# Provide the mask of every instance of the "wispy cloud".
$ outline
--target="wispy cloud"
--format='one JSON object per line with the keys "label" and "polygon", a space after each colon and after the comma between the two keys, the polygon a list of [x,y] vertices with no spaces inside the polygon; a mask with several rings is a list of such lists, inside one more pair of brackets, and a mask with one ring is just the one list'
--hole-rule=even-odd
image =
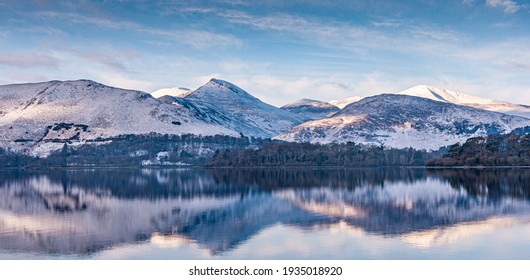
{"label": "wispy cloud", "polygon": [[530,72],[530,62],[523,62],[509,61],[508,60],[507,65],[511,67],[525,70],[529,70]]}
{"label": "wispy cloud", "polygon": [[218,15],[225,18],[230,23],[245,25],[261,30],[269,30],[290,33],[309,41],[315,42],[321,45],[352,49],[369,46],[373,46],[387,39],[383,34],[377,31],[366,28],[338,22],[332,23],[327,23],[320,20],[304,18],[287,14],[279,14],[267,16],[257,16],[238,11],[231,11],[218,12]]}
{"label": "wispy cloud", "polygon": [[376,27],[386,27],[393,28],[402,26],[405,23],[401,20],[397,19],[384,19],[382,20],[376,21],[371,24],[375,26]]}
{"label": "wispy cloud", "polygon": [[24,27],[19,29],[18,31],[26,33],[30,33],[44,35],[57,37],[58,36],[66,36],[67,34],[68,33],[59,29],[47,26],[31,26],[29,27]]}
{"label": "wispy cloud", "polygon": [[40,82],[44,81],[51,80],[48,76],[43,74],[37,73],[33,73],[29,71],[26,70],[28,69],[22,69],[18,70],[10,69],[10,71],[6,73],[2,73],[2,77],[0,81],[0,84],[26,83],[36,82]]}
{"label": "wispy cloud", "polygon": [[[527,47],[530,43],[530,37],[525,38],[507,39],[505,41],[486,44],[480,46],[476,46],[472,48],[464,48],[454,49],[451,56],[471,62],[479,63],[484,66],[489,65],[497,68],[500,66],[510,65],[514,57],[517,57],[519,63],[530,63],[530,54]],[[484,63],[486,61],[489,63]]]}
{"label": "wispy cloud", "polygon": [[512,0],[486,0],[486,5],[490,7],[503,9],[504,13],[512,14],[517,12],[522,9],[522,6],[520,5],[516,2]]}
{"label": "wispy cloud", "polygon": [[[201,16],[208,14],[223,19],[228,23],[245,26],[255,29],[279,33],[292,34],[291,38],[296,39],[299,43],[300,39],[309,43],[331,48],[347,50],[365,54],[372,50],[386,50],[409,53],[423,53],[436,54],[444,51],[445,45],[468,39],[465,36],[445,26],[439,27],[433,24],[427,24],[395,18],[383,18],[373,22],[369,25],[356,25],[349,22],[325,19],[315,17],[294,15],[287,13],[278,13],[266,15],[260,14],[252,14],[241,10],[214,8],[191,7],[173,7],[173,13],[189,13]],[[386,28],[393,28],[390,34]]]}
{"label": "wispy cloud", "polygon": [[447,27],[439,27],[433,24],[420,24],[416,22],[410,22],[395,20],[380,23],[380,26],[400,25],[400,29],[393,32],[387,32],[376,27],[354,25],[349,23],[296,16],[288,14],[278,14],[266,16],[258,16],[239,11],[225,11],[215,13],[232,23],[245,25],[262,30],[270,30],[278,32],[289,33],[308,42],[330,48],[353,51],[364,55],[369,52],[382,50],[415,55],[426,55],[441,56],[450,52],[457,43],[467,41],[467,37]]}
{"label": "wispy cloud", "polygon": [[238,47],[242,45],[242,41],[233,36],[198,30],[162,29],[149,27],[130,21],[113,20],[102,18],[90,17],[74,13],[61,13],[47,11],[49,12],[39,12],[35,14],[39,17],[47,19],[51,18],[72,24],[89,25],[107,29],[124,30],[156,36],[161,40],[167,40],[193,46],[197,48],[220,47]]}
{"label": "wispy cloud", "polygon": [[9,66],[22,68],[43,67],[56,67],[60,62],[54,57],[47,55],[34,54],[22,53],[10,53],[8,54],[0,54],[0,65],[4,65]]}
{"label": "wispy cloud", "polygon": [[141,80],[133,79],[114,73],[110,73],[101,73],[97,76],[99,77],[98,81],[102,81],[104,83],[108,85],[128,89],[148,91],[145,89],[152,88],[152,82]]}
{"label": "wispy cloud", "polygon": [[215,13],[217,10],[213,8],[192,7],[191,7],[182,7],[180,8],[168,10],[165,10],[165,12],[170,13],[191,13],[189,14],[198,13]]}
{"label": "wispy cloud", "polygon": [[422,27],[412,27],[410,31],[411,35],[417,38],[426,38],[437,41],[458,41],[462,39],[462,35],[458,33],[447,30],[442,30],[435,27],[424,26]]}
{"label": "wispy cloud", "polygon": [[133,30],[142,28],[142,26],[133,22],[129,21],[122,21],[112,20],[104,18],[90,17],[74,13],[63,13],[51,11],[44,12],[39,12],[35,13],[36,16],[45,19],[58,19],[71,24],[84,24],[91,25],[104,28],[115,29],[129,29]]}
{"label": "wispy cloud", "polygon": [[78,55],[82,58],[92,63],[96,63],[101,65],[109,69],[121,72],[130,72],[128,68],[124,65],[122,61],[119,60],[120,55],[116,53],[106,52],[83,52]]}

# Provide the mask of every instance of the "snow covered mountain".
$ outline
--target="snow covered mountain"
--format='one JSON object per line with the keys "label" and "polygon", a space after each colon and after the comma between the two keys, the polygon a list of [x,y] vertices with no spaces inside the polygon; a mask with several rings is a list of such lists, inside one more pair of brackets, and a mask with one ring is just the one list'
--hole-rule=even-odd
{"label": "snow covered mountain", "polygon": [[199,103],[194,102],[181,97],[178,97],[166,95],[158,98],[158,99],[167,104],[169,104],[184,108],[190,111],[190,112],[195,118],[200,119],[209,123],[218,124],[224,126],[231,121],[228,117],[222,114],[210,106]]}
{"label": "snow covered mountain", "polygon": [[147,134],[152,132],[164,134],[227,135],[238,136],[238,133],[222,126],[210,123],[204,119],[197,118],[195,113],[187,107],[170,105],[156,99],[144,92],[128,90],[110,87],[88,80],[78,80],[76,81],[57,81],[29,84],[20,84],[0,86],[0,147],[16,152],[21,152],[38,156],[44,156],[53,150],[60,149],[63,144],[61,140],[71,140],[77,144],[82,144],[89,140],[129,134]]}
{"label": "snow covered mountain", "polygon": [[517,104],[469,95],[445,89],[441,89],[424,85],[418,85],[397,93],[400,94],[421,97],[443,102],[445,102],[473,107],[486,110],[498,112],[530,118],[530,106]]}
{"label": "snow covered mountain", "polygon": [[168,96],[181,97],[186,94],[191,92],[191,90],[187,88],[181,87],[176,87],[172,88],[163,88],[153,92],[150,94],[154,97],[157,98],[164,96]]}
{"label": "snow covered mountain", "polygon": [[[154,95],[167,94],[156,99],[144,92],[115,88],[86,80],[49,82],[0,86],[0,148],[14,152],[37,156],[46,156],[52,151],[61,149],[66,140],[73,147],[122,135],[142,135],[153,133],[176,135],[190,134],[199,135],[226,135],[238,137],[242,135],[263,138],[272,138],[300,142],[318,142],[323,143],[351,141],[400,147],[412,147],[433,149],[461,141],[473,136],[508,132],[515,128],[529,125],[529,119],[492,112],[466,106],[502,109],[524,111],[530,107],[465,95],[454,92],[422,86],[409,89],[406,95],[389,94],[365,98],[349,104],[341,110],[329,103],[307,99],[303,99],[284,106],[280,109],[263,102],[231,83],[217,79],[213,79],[193,92],[180,88],[157,91]],[[336,103],[342,107],[346,101]],[[348,102],[360,99],[350,98]]]}
{"label": "snow covered mountain", "polygon": [[223,122],[226,128],[239,132],[244,135],[262,138],[269,138],[294,126],[303,122],[304,118],[287,111],[285,111],[261,101],[240,88],[231,83],[216,79],[211,79],[210,81],[196,90],[186,95],[184,99],[191,102],[196,105],[199,104],[219,113],[228,120]]}
{"label": "snow covered mountain", "polygon": [[388,94],[383,94],[375,96],[368,97],[347,106],[330,118],[306,122],[295,127],[290,130],[275,137],[275,139],[296,142],[327,143],[352,141],[358,143],[381,145],[400,148],[409,147],[429,149],[437,149],[444,146],[464,141],[470,137],[509,132],[518,127],[522,127],[530,124],[530,120],[526,118],[443,102],[434,101],[429,99],[404,95]]}
{"label": "snow covered mountain", "polygon": [[290,112],[312,120],[316,119],[320,119],[328,117],[340,110],[338,107],[327,102],[320,101],[304,98],[291,103],[285,105],[280,108]]}
{"label": "snow covered mountain", "polygon": [[356,102],[364,98],[360,96],[354,96],[345,99],[339,100],[333,100],[329,101],[329,103],[341,109],[354,102]]}

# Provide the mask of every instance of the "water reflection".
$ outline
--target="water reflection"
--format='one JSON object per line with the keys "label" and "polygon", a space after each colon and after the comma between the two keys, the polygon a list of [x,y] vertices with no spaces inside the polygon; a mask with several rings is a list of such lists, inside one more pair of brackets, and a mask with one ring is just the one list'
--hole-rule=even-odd
{"label": "water reflection", "polygon": [[426,247],[475,232],[504,226],[515,223],[513,216],[530,214],[530,169],[381,169],[374,168],[348,170],[274,169],[224,170],[183,169],[41,170],[0,170],[0,252],[25,252],[52,255],[89,254],[120,245],[146,241],[163,246],[180,246],[184,244],[196,244],[214,256],[228,253],[266,229],[281,225],[309,232],[324,228],[400,239],[420,247]]}

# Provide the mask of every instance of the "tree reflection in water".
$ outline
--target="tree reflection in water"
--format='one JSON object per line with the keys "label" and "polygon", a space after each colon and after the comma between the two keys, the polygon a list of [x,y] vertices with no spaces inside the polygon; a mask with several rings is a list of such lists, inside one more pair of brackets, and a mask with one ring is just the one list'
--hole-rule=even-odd
{"label": "tree reflection in water", "polygon": [[60,170],[0,170],[0,250],[52,254],[88,254],[118,245],[176,236],[205,248],[213,255],[228,252],[265,229],[274,225],[282,224],[308,230],[342,224],[372,234],[386,236],[420,236],[437,229],[469,222],[487,220],[502,215],[530,214],[530,169],[437,169],[403,168],[329,169],[124,169]]}

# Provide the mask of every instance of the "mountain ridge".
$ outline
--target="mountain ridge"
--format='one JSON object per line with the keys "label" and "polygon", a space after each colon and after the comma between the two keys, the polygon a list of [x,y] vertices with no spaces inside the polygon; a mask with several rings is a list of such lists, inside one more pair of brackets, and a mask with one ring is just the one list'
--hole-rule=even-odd
{"label": "mountain ridge", "polygon": [[426,86],[413,87],[404,95],[392,93],[366,97],[340,108],[330,103],[306,98],[287,104],[280,108],[267,104],[234,84],[220,79],[213,79],[197,89],[188,91],[178,96],[164,95],[157,98],[145,92],[108,86],[91,80],[76,80],[0,85],[0,148],[36,156],[45,156],[54,150],[59,150],[66,141],[74,146],[90,141],[123,135],[144,135],[152,133],[163,135],[182,135],[186,134],[210,136],[219,135],[315,143],[354,142],[395,147],[408,147],[434,149],[466,140],[465,138],[510,132],[515,128],[527,126],[530,119],[476,108],[465,102],[487,106],[501,102]]}
{"label": "mountain ridge", "polygon": [[530,106],[521,104],[516,104],[505,101],[501,101],[477,96],[470,95],[446,89],[442,89],[431,86],[422,85],[418,85],[397,93],[400,94],[427,98],[433,100],[445,102],[492,111],[530,118]]}
{"label": "mountain ridge", "polygon": [[71,81],[56,81],[40,83],[0,86],[0,97],[2,101],[0,107],[0,145],[5,149],[26,152],[38,156],[46,156],[50,151],[60,149],[63,144],[54,142],[56,140],[75,140],[79,143],[90,140],[128,134],[144,134],[155,133],[180,135],[184,134],[211,135],[219,134],[223,135],[238,136],[237,132],[193,117],[193,113],[186,108],[169,105],[154,98],[148,93],[111,87],[89,80],[75,80]]}
{"label": "mountain ridge", "polygon": [[286,104],[279,108],[301,116],[305,117],[309,120],[320,119],[328,117],[340,110],[340,108],[327,102],[307,98],[303,98],[287,104]]}
{"label": "mountain ridge", "polygon": [[358,143],[377,145],[383,145],[398,148],[415,147],[413,148],[435,150],[441,147],[464,141],[470,137],[501,133],[507,133],[516,128],[527,125],[530,121],[529,119],[450,103],[446,103],[418,97],[393,94],[382,94],[362,99],[357,102],[351,103],[329,118],[307,122],[297,126],[288,131],[277,136],[273,139],[295,142],[321,143],[321,144],[352,141]]}
{"label": "mountain ridge", "polygon": [[287,130],[293,126],[302,123],[304,119],[292,113],[280,109],[264,102],[235,85],[229,82],[217,79],[211,79],[209,82],[188,94],[183,98],[197,104],[199,103],[214,109],[231,120],[225,124],[228,128],[239,132],[243,135],[261,138],[270,138],[279,133]]}

